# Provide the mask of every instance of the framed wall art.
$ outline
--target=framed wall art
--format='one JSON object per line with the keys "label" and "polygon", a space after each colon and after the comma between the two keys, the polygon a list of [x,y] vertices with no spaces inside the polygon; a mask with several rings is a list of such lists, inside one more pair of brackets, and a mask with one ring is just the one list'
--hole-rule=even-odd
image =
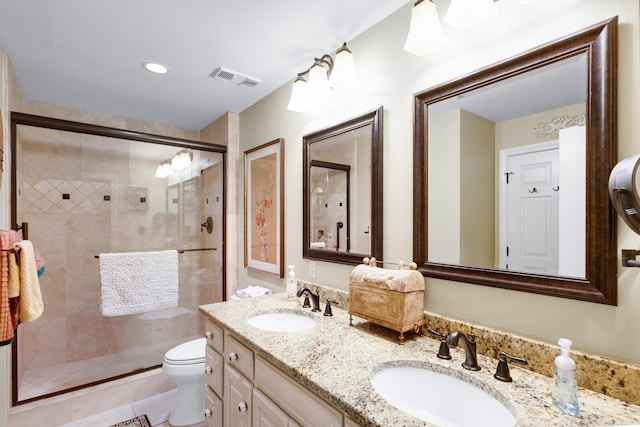
{"label": "framed wall art", "polygon": [[245,268],[278,277],[284,277],[284,267],[283,263],[284,253],[284,174],[283,159],[284,139],[279,138],[245,152],[244,222],[244,248]]}

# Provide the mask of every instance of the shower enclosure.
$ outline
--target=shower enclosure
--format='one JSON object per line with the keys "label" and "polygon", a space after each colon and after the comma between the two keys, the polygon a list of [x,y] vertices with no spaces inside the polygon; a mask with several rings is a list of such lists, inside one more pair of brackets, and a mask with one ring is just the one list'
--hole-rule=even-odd
{"label": "shower enclosure", "polygon": [[[13,347],[13,404],[17,405],[161,366],[165,351],[175,345],[204,335],[204,320],[197,310],[198,305],[224,300],[225,157],[227,147],[14,113],[12,117],[12,220],[14,224],[28,223],[28,237],[45,260],[45,272],[39,280],[44,302],[44,314],[37,320],[20,326]],[[114,317],[103,317],[100,310],[100,284],[98,256],[102,253],[158,250],[177,249],[179,254],[179,305],[174,308]]]}

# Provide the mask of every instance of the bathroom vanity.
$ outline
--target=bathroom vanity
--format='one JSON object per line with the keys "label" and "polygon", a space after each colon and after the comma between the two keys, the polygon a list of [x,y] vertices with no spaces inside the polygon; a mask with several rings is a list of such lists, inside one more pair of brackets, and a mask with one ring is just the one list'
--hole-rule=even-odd
{"label": "bathroom vanity", "polygon": [[269,426],[297,427],[301,426],[354,427],[358,424],[350,420],[338,409],[307,389],[274,366],[249,345],[243,344],[240,337],[228,329],[224,329],[208,319],[206,330],[207,344],[206,359],[206,418],[208,427],[236,427]]}
{"label": "bathroom vanity", "polygon": [[[302,308],[299,299],[288,300],[283,293],[264,297],[199,306],[200,310],[207,318],[207,425],[228,427],[273,425],[286,426],[433,426],[398,409],[376,392],[370,380],[371,375],[391,366],[413,366],[445,374],[465,381],[493,396],[515,416],[518,426],[599,426],[640,424],[640,407],[583,388],[579,390],[581,417],[572,417],[564,414],[551,403],[551,378],[514,366],[510,367],[513,382],[507,383],[493,379],[498,360],[477,354],[481,371],[473,372],[463,369],[464,352],[460,348],[451,349],[452,361],[436,358],[440,342],[425,336],[409,335],[403,346],[398,344],[396,334],[370,322],[354,317],[353,326],[349,326],[349,313],[336,307],[331,318]],[[264,330],[250,324],[249,320],[259,315],[279,312],[289,313],[312,318],[314,325],[301,331],[287,332]],[[459,410],[464,410],[465,404],[460,401]]]}

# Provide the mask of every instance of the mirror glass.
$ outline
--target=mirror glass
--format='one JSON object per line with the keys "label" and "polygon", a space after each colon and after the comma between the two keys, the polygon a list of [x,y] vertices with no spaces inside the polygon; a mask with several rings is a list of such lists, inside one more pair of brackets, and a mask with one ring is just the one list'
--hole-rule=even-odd
{"label": "mirror glass", "polygon": [[585,146],[586,138],[584,122],[587,96],[587,59],[585,52],[522,74],[428,105],[428,182],[439,183],[439,177],[450,177],[429,189],[428,238],[428,261],[433,262],[585,278],[585,272]]}
{"label": "mirror glass", "polygon": [[382,108],[304,137],[304,231],[303,256],[307,258],[354,264],[361,263],[363,256],[381,256],[382,246],[382,191],[372,191],[381,187],[382,167],[381,153],[382,145],[381,128]]}
{"label": "mirror glass", "polygon": [[414,232],[414,256],[426,276],[435,277],[611,304],[616,304],[615,237],[610,205],[606,199],[608,174],[616,154],[615,125],[615,60],[616,18],[498,64],[416,95]]}

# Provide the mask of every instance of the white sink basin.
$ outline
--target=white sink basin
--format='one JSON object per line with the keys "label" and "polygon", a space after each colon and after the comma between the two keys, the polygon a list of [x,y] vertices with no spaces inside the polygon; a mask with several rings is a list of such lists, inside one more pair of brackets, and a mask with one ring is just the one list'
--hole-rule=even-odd
{"label": "white sink basin", "polygon": [[257,328],[270,331],[279,332],[294,332],[307,330],[312,328],[316,325],[316,321],[312,318],[301,314],[290,312],[273,312],[264,314],[257,315],[248,319],[248,323]]}
{"label": "white sink basin", "polygon": [[501,403],[495,398],[486,392],[468,383],[448,375],[436,372],[423,368],[401,366],[403,367],[388,367],[372,374],[370,380],[375,390],[393,406],[415,417],[441,427],[512,427],[517,423],[514,415]]}

